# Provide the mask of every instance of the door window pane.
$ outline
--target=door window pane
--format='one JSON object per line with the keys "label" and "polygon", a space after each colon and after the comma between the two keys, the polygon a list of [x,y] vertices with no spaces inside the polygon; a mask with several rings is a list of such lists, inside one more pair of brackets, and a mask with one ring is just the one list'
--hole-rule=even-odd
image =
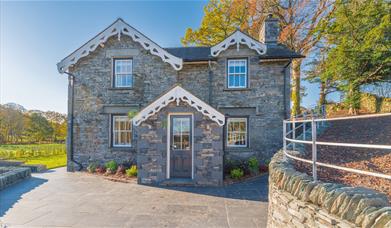
{"label": "door window pane", "polygon": [[175,117],[173,118],[172,135],[173,138],[172,143],[172,149],[177,150],[189,150],[190,148],[190,129],[191,131],[190,124],[190,118],[186,117]]}

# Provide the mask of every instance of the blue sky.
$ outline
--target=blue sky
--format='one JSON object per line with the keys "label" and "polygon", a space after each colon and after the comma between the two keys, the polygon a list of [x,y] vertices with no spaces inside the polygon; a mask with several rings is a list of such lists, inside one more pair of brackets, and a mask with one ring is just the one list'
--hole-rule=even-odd
{"label": "blue sky", "polygon": [[[67,77],[58,73],[56,67],[56,63],[83,44],[113,22],[116,18],[121,17],[131,25],[163,47],[181,46],[180,39],[188,27],[198,28],[203,15],[203,8],[208,1],[177,1],[103,2],[8,2],[0,1],[0,103],[14,102],[20,104],[29,109],[51,110],[66,113],[67,97]],[[317,97],[317,86],[305,83],[307,96],[303,100],[303,105],[310,105],[315,104]]]}

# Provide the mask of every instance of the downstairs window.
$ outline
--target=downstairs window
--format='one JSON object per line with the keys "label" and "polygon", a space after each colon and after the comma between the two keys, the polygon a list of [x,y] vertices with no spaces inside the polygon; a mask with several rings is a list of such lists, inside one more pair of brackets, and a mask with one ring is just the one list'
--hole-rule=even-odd
{"label": "downstairs window", "polygon": [[227,121],[227,141],[226,143],[228,147],[247,147],[248,143],[248,137],[247,118],[228,118]]}
{"label": "downstairs window", "polygon": [[112,146],[115,147],[129,147],[131,146],[132,136],[132,122],[130,118],[128,116],[124,115],[118,116],[120,115],[116,115],[112,117]]}

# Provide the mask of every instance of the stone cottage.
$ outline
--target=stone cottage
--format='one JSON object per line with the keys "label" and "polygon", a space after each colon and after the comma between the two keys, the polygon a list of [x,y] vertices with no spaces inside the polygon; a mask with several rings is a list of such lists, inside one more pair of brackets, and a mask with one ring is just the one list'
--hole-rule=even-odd
{"label": "stone cottage", "polygon": [[117,20],[89,41],[58,63],[58,72],[69,75],[68,98],[68,170],[82,169],[92,162],[106,162],[110,160],[134,162],[139,167],[138,182],[145,184],[160,184],[166,181],[182,180],[197,185],[222,185],[224,161],[242,159],[256,156],[260,161],[268,159],[282,146],[282,120],[289,115],[290,99],[290,64],[293,58],[303,57],[277,42],[279,27],[278,20],[270,17],[265,21],[258,40],[238,30],[216,45],[208,47],[189,47],[163,48],[121,19]]}

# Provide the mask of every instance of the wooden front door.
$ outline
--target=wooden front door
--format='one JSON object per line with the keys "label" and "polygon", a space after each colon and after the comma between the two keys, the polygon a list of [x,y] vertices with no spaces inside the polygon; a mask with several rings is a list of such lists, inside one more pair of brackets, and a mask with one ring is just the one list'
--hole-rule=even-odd
{"label": "wooden front door", "polygon": [[171,115],[170,118],[170,178],[191,178],[192,166],[192,115]]}

